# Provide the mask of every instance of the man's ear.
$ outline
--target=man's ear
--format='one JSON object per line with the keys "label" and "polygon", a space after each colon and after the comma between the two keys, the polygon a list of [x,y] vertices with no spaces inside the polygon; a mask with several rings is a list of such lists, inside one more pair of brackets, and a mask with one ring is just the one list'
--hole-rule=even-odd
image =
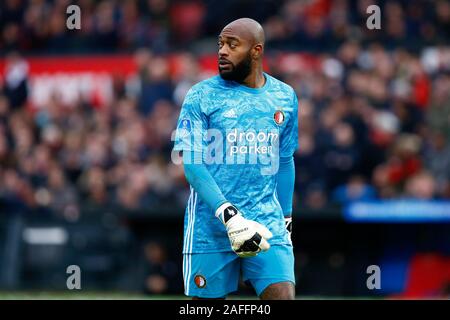
{"label": "man's ear", "polygon": [[257,59],[261,57],[263,52],[263,48],[262,44],[256,44],[253,48],[253,53],[252,55],[253,59]]}

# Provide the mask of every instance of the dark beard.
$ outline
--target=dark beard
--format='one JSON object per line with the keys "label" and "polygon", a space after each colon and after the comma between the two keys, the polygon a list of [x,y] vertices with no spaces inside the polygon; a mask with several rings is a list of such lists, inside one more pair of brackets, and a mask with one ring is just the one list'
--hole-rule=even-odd
{"label": "dark beard", "polygon": [[222,79],[227,80],[235,81],[239,83],[243,83],[243,82],[248,76],[251,72],[251,62],[252,60],[250,54],[249,52],[248,55],[240,62],[236,65],[232,65],[232,70],[230,71],[221,71],[219,67],[219,72]]}

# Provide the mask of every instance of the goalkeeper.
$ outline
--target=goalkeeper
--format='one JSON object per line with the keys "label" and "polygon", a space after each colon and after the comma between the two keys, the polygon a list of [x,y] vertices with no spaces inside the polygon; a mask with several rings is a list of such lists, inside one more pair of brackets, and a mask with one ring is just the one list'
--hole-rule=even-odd
{"label": "goalkeeper", "polygon": [[295,295],[294,255],[290,236],[292,205],[295,171],[293,155],[297,147],[298,135],[298,101],[293,88],[262,71],[262,62],[264,43],[264,33],[261,25],[252,19],[245,18],[234,21],[224,28],[218,37],[219,75],[205,80],[192,87],[186,96],[179,117],[175,139],[174,151],[181,152],[187,181],[192,187],[186,210],[183,249],[183,274],[185,294],[197,298],[224,298],[230,293],[237,290],[240,277],[251,284],[261,299],[293,299]]}

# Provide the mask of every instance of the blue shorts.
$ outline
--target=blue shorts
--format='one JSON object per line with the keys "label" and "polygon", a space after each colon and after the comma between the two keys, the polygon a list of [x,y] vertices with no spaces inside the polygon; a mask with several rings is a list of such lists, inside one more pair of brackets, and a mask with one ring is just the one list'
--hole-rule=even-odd
{"label": "blue shorts", "polygon": [[241,273],[243,281],[249,281],[255,290],[258,296],[270,285],[275,283],[289,281],[295,285],[294,264],[294,256],[292,246],[280,245],[274,245],[268,251],[260,253],[256,257],[242,258],[238,257],[234,252],[202,253],[194,254],[183,254],[183,277],[184,281],[185,295],[206,298],[219,298],[224,297],[230,293],[238,290],[239,280]]}

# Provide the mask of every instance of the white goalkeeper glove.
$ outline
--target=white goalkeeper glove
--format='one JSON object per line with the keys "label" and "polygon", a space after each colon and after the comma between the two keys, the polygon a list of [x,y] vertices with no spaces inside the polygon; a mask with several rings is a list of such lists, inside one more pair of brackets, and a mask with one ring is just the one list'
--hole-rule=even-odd
{"label": "white goalkeeper glove", "polygon": [[290,215],[289,217],[285,217],[285,224],[286,230],[288,234],[288,238],[290,243],[292,244],[292,240],[291,236],[292,234],[292,218]]}
{"label": "white goalkeeper glove", "polygon": [[267,240],[272,237],[272,233],[263,225],[255,221],[249,220],[244,218],[237,208],[228,202],[221,205],[216,211],[216,215],[222,222],[225,225],[232,249],[240,257],[252,257],[257,255],[261,251],[269,251],[270,245]]}

